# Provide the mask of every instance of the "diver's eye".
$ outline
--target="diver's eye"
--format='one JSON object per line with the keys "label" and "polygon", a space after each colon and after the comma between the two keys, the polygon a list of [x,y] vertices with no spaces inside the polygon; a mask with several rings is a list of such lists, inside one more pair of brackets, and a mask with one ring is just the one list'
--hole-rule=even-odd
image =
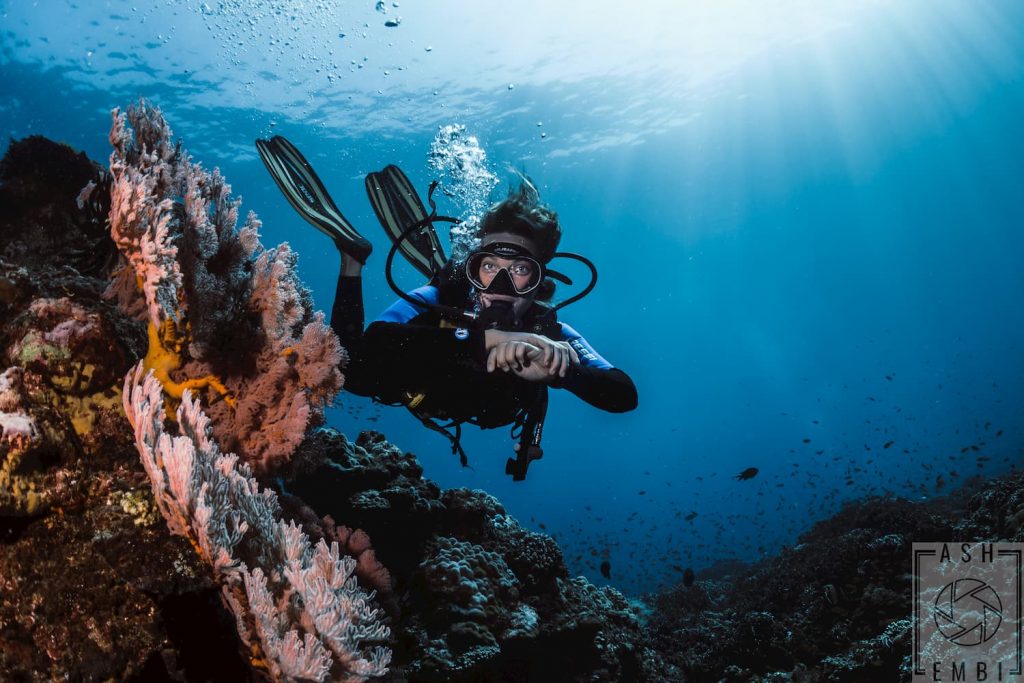
{"label": "diver's eye", "polygon": [[497,269],[496,264],[490,261],[486,260],[480,266],[481,272],[490,273],[494,273]]}
{"label": "diver's eye", "polygon": [[533,269],[531,265],[527,263],[515,263],[510,268],[511,273],[516,276],[525,277],[532,275]]}

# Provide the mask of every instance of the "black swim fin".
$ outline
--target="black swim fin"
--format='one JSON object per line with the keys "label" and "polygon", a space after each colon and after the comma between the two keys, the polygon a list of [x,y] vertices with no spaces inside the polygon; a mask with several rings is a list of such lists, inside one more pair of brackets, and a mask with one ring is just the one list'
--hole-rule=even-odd
{"label": "black swim fin", "polygon": [[420,198],[406,175],[396,165],[389,165],[381,171],[368,174],[365,180],[367,193],[371,204],[382,226],[393,242],[397,242],[404,232],[417,222],[423,222],[421,227],[414,230],[401,241],[398,248],[410,263],[427,278],[431,278],[444,267],[447,257],[431,222],[426,221],[428,214]]}
{"label": "black swim fin", "polygon": [[275,136],[269,140],[257,139],[256,146],[262,160],[278,186],[289,202],[301,216],[319,230],[332,238],[339,249],[359,262],[364,264],[372,249],[372,244],[359,234],[336,206],[313,168],[295,146],[282,136]]}

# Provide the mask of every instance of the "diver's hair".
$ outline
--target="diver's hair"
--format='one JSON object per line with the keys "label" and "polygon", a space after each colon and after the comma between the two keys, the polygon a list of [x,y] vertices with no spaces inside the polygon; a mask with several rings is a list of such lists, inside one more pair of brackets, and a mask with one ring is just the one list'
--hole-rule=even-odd
{"label": "diver's hair", "polygon": [[517,172],[520,181],[517,187],[511,187],[506,199],[492,206],[480,219],[477,236],[482,238],[491,233],[507,232],[530,239],[537,247],[538,253],[534,255],[543,263],[547,263],[557,251],[561,236],[561,229],[556,213],[541,203],[539,193],[532,181],[525,175]]}

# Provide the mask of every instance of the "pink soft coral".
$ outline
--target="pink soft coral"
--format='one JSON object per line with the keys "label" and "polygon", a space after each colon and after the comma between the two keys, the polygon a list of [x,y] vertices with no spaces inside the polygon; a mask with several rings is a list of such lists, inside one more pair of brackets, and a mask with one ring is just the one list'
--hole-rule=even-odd
{"label": "pink soft coral", "polygon": [[343,349],[321,313],[313,311],[311,297],[296,275],[296,256],[286,244],[266,251],[258,239],[259,221],[251,211],[242,229],[237,229],[240,201],[231,198],[230,187],[216,169],[211,173],[191,161],[180,145],[171,145],[171,130],[160,112],[143,102],[124,113],[113,111],[111,170],[112,186],[111,230],[128,266],[110,289],[125,310],[146,315],[150,325],[150,352],[146,360],[171,396],[180,397],[184,388],[203,389],[215,436],[222,447],[237,452],[259,475],[268,474],[290,457],[310,426],[321,421],[324,408],[342,388]]}
{"label": "pink soft coral", "polygon": [[318,541],[314,546],[298,525],[282,520],[278,498],[271,489],[263,488],[251,477],[251,470],[233,454],[222,452],[211,437],[210,421],[186,390],[177,411],[178,433],[165,432],[163,397],[159,383],[139,365],[126,377],[123,396],[124,409],[132,425],[141,459],[150,477],[155,501],[173,533],[186,537],[211,566],[226,605],[234,614],[239,635],[253,661],[272,681],[306,681],[343,680],[355,683],[387,674],[392,652],[383,644],[391,634],[374,602],[374,593],[361,590],[354,574],[358,561],[342,553],[337,542]]}

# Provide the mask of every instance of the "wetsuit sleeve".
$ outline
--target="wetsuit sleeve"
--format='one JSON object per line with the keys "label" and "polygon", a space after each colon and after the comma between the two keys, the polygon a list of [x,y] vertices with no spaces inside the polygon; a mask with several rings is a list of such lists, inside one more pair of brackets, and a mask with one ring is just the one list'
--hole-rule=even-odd
{"label": "wetsuit sleeve", "polygon": [[561,323],[563,337],[576,352],[580,360],[580,364],[570,370],[565,378],[560,378],[551,386],[567,389],[591,405],[610,412],[625,412],[635,409],[638,404],[637,390],[631,378],[623,371],[614,367],[605,359],[575,330],[565,323]]}

